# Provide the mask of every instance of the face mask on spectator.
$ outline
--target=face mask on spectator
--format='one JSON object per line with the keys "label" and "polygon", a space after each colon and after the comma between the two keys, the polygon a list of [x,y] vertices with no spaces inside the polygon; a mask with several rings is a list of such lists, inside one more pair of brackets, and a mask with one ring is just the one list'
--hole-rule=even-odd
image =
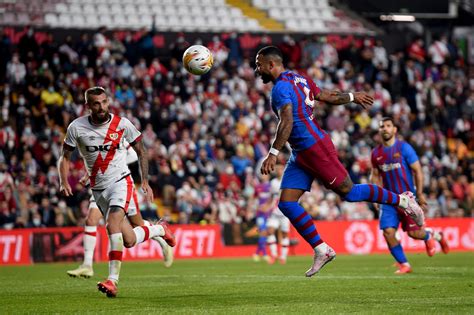
{"label": "face mask on spectator", "polygon": [[190,166],[189,169],[190,173],[194,174],[197,173],[197,169],[198,170],[196,166],[194,165]]}
{"label": "face mask on spectator", "polygon": [[49,66],[47,62],[43,62],[42,64],[42,68],[47,69],[48,69]]}
{"label": "face mask on spectator", "polygon": [[179,169],[176,173],[178,177],[183,177],[184,175],[184,171],[180,169],[180,171]]}
{"label": "face mask on spectator", "polygon": [[54,92],[54,87],[49,87],[48,90],[51,94],[52,93]]}
{"label": "face mask on spectator", "polygon": [[41,219],[36,218],[34,219],[33,220],[33,225],[36,226],[40,226],[41,224]]}
{"label": "face mask on spectator", "polygon": [[53,64],[58,65],[60,62],[59,57],[58,59],[57,57],[53,59]]}
{"label": "face mask on spectator", "polygon": [[206,172],[209,173],[213,173],[214,169],[213,165],[212,164],[208,164],[206,167]]}
{"label": "face mask on spectator", "polygon": [[19,97],[18,104],[21,106],[23,106],[26,102],[24,98],[22,96],[20,99]]}

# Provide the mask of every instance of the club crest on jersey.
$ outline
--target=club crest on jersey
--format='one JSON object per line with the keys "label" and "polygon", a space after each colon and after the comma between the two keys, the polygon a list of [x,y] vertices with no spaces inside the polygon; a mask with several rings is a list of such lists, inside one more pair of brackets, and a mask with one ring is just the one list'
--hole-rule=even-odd
{"label": "club crest on jersey", "polygon": [[109,134],[109,137],[110,139],[115,141],[116,140],[117,140],[119,135],[117,134],[119,133],[113,133]]}
{"label": "club crest on jersey", "polygon": [[393,157],[396,158],[400,158],[400,152],[395,152],[397,153],[394,153]]}

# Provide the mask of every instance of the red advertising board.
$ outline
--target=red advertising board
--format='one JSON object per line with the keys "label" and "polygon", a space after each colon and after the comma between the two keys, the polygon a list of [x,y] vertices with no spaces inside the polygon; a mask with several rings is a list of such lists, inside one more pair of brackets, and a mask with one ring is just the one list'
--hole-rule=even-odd
{"label": "red advertising board", "polygon": [[0,230],[0,265],[5,264],[30,264],[30,238],[31,232],[24,230],[18,229],[20,230],[16,230],[4,231]]}
{"label": "red advertising board", "polygon": [[[319,233],[325,242],[331,245],[338,254],[361,254],[384,253],[389,252],[381,231],[378,226],[378,221],[335,221],[333,222],[315,222]],[[434,230],[443,232],[452,251],[470,251],[474,250],[474,219],[466,218],[454,218],[452,219],[435,219],[427,220],[426,226]],[[408,235],[399,228],[398,235],[405,251],[410,252],[425,251],[424,241],[409,238]],[[296,254],[306,254],[312,252],[302,238],[293,230],[291,236],[299,239],[299,243],[304,246],[297,245],[293,252]],[[438,251],[440,251],[439,243],[438,245]]]}
{"label": "red advertising board", "polygon": [[[82,260],[82,227],[66,228],[0,230],[0,265],[11,264],[28,264],[37,262],[73,261]],[[177,241],[174,251],[176,259],[197,258],[238,257],[248,257],[254,253],[256,245],[234,246],[223,246],[221,235],[221,229],[219,225],[173,225],[171,227],[175,234]],[[322,238],[335,249],[338,254],[361,254],[384,253],[388,251],[377,221],[338,221],[330,222],[323,221],[315,223]],[[443,232],[452,251],[474,251],[474,219],[466,218],[459,219],[436,219],[427,221],[427,225],[435,230]],[[157,242],[149,241],[124,251],[124,260],[150,260],[161,259],[162,255],[161,249]],[[107,261],[108,242],[105,229],[101,227],[98,231],[98,237],[95,257],[95,261]],[[312,250],[296,232],[292,230],[290,237],[297,242],[290,248],[290,255],[304,255],[311,254]],[[424,251],[424,242],[410,239],[405,233],[399,231],[401,242],[405,250],[409,252]]]}

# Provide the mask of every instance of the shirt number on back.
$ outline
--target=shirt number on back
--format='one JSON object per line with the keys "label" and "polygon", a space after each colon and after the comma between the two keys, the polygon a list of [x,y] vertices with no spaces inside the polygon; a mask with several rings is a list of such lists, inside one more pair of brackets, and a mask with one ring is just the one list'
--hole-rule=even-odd
{"label": "shirt number on back", "polygon": [[314,98],[313,94],[309,88],[305,86],[303,89],[304,92],[306,96],[305,99],[305,104],[310,107],[313,108],[315,104]]}

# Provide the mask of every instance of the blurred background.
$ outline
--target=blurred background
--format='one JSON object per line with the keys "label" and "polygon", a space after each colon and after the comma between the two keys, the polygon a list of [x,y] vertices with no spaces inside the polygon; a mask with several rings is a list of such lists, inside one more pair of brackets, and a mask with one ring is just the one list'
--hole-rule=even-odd
{"label": "blurred background", "polygon": [[[225,227],[228,244],[245,244],[245,232],[253,228],[258,202],[255,188],[261,179],[256,175],[260,160],[267,154],[277,121],[270,109],[269,92],[271,88],[255,78],[253,70],[256,50],[270,44],[281,47],[288,68],[310,76],[321,88],[368,92],[374,96],[375,104],[368,113],[353,105],[330,108],[320,103],[315,112],[323,128],[329,131],[341,158],[355,183],[367,182],[370,169],[370,151],[377,143],[378,122],[385,115],[392,115],[399,126],[399,135],[414,147],[422,162],[424,173],[424,188],[429,204],[428,217],[471,217],[474,203],[474,8],[473,1],[465,1],[287,0],[102,0],[0,0],[0,228],[83,226],[88,207],[90,193],[78,183],[85,171],[81,157],[75,152],[69,180],[75,197],[65,200],[58,193],[58,174],[56,165],[66,128],[73,119],[86,113],[83,94],[87,88],[98,85],[105,87],[111,96],[111,112],[127,117],[143,132],[150,162],[150,181],[156,197],[155,204],[146,204],[140,195],[143,216],[150,219],[163,217],[175,223],[218,223]],[[301,202],[314,218],[320,220],[373,220],[378,214],[369,203],[347,203],[315,182],[312,192],[304,195]],[[207,75],[200,77],[190,75],[182,68],[181,55],[192,44],[204,44],[214,53],[215,65]],[[138,166],[132,165],[137,184]]]}

